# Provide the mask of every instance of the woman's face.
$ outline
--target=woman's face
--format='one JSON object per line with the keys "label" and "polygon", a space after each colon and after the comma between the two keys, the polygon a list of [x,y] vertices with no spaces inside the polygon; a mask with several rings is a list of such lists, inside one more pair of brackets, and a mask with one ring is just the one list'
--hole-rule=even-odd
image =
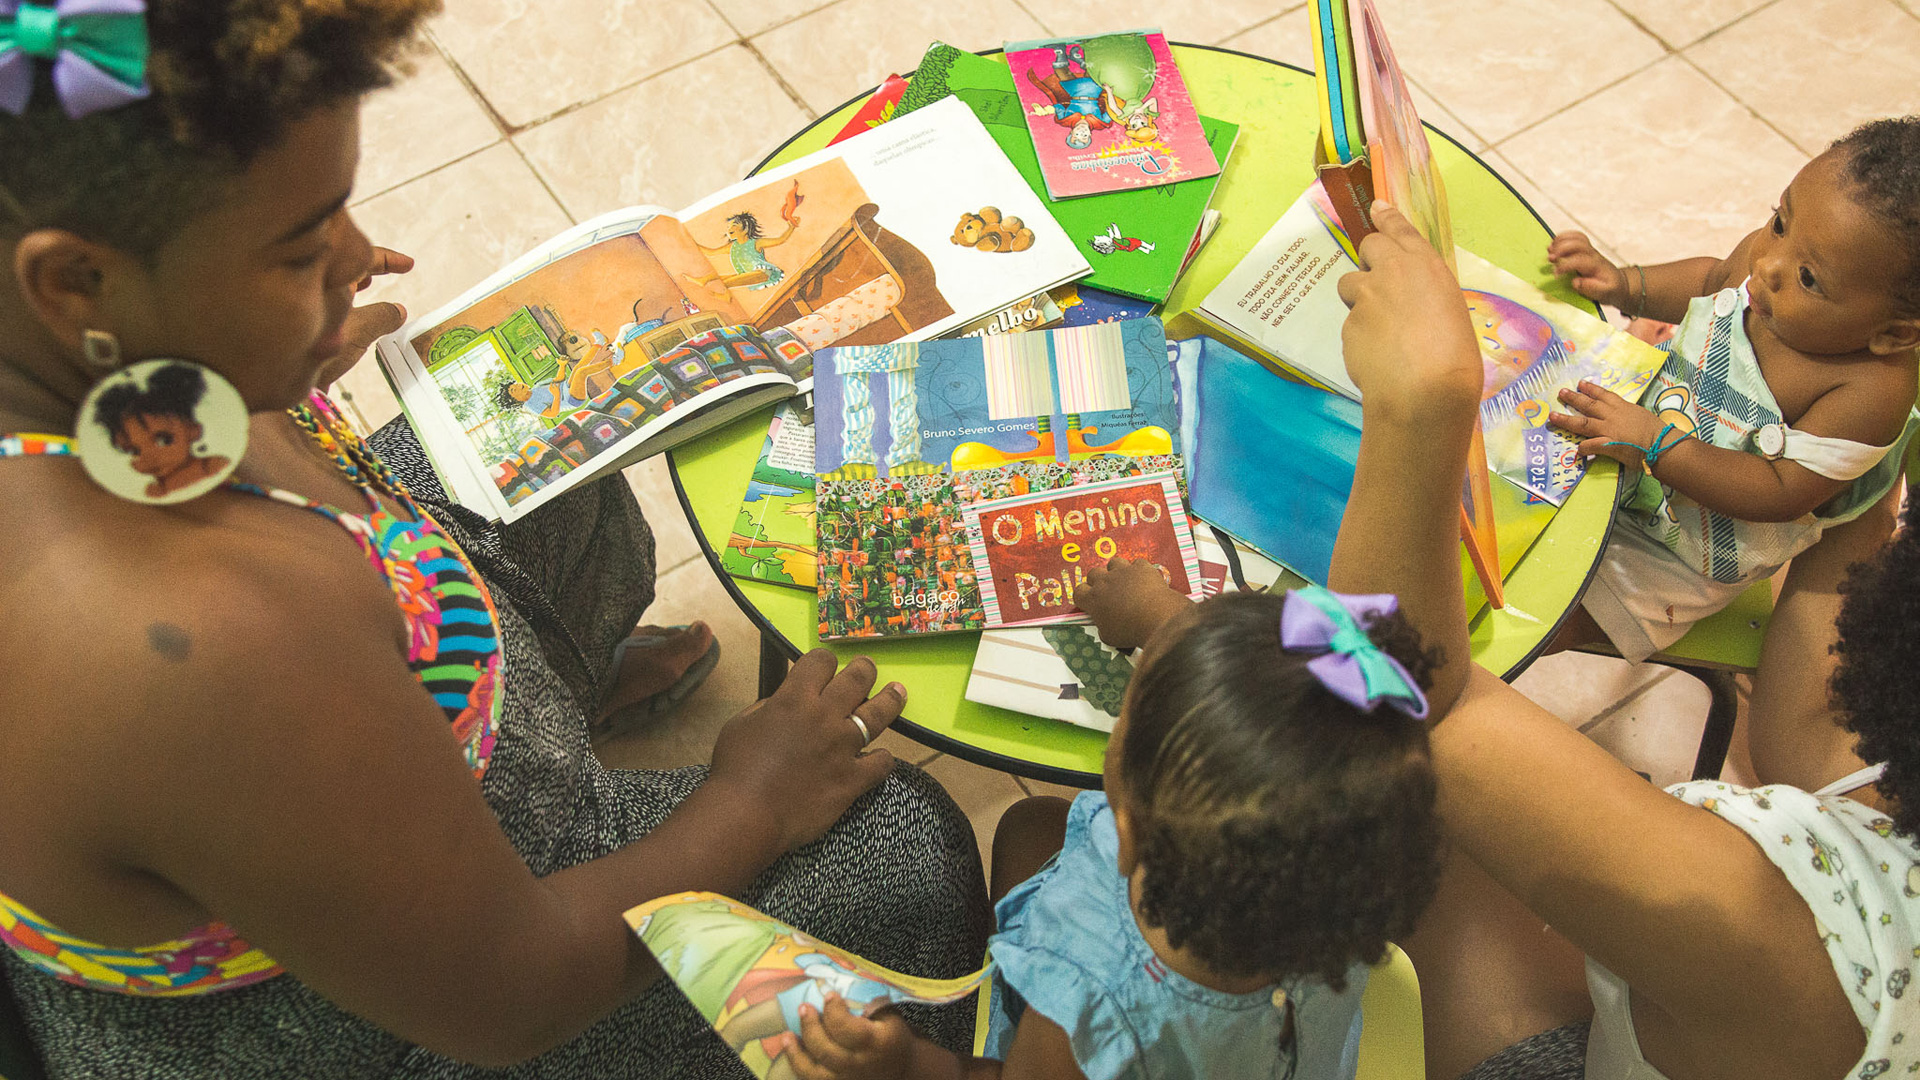
{"label": "woman's face", "polygon": [[343,349],[343,330],[358,284],[372,269],[372,247],[345,210],[358,162],[358,101],[320,110],[291,127],[284,142],[258,156],[217,206],[193,219],[157,253],[154,266],[116,265],[102,289],[103,314],[120,340],[126,362],[171,356],[203,363],[233,382],[252,412],[284,408],[301,401],[315,385],[320,370]]}
{"label": "woman's face", "polygon": [[124,421],[114,442],[117,447],[132,455],[131,468],[144,475],[160,478],[170,475],[189,463],[194,457],[192,447],[202,434],[200,425],[176,416],[134,414]]}

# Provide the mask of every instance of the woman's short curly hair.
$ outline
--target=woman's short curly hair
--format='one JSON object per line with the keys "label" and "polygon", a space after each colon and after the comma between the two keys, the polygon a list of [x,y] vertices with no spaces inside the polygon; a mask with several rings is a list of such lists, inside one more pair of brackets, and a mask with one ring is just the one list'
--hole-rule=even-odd
{"label": "woman's short curly hair", "polygon": [[[1206,601],[1188,626],[1135,676],[1119,764],[1143,878],[1137,898],[1142,916],[1222,975],[1275,978],[1316,977],[1339,989],[1352,964],[1380,962],[1389,941],[1409,933],[1437,887],[1445,850],[1435,806],[1436,786],[1425,724],[1385,704],[1365,714],[1328,691],[1305,666],[1309,656],[1282,650],[1279,634],[1284,595],[1236,593]],[[1397,614],[1368,625],[1369,635],[1425,685],[1436,660]]]}
{"label": "woman's short curly hair", "polygon": [[1845,728],[1858,736],[1856,752],[1865,761],[1887,763],[1878,789],[1891,801],[1890,815],[1899,833],[1920,837],[1920,501],[1911,501],[1894,540],[1873,559],[1855,567],[1842,587],[1844,599],[1836,623],[1839,639],[1833,649],[1840,660],[1830,685]]}
{"label": "woman's short curly hair", "polygon": [[0,112],[0,242],[13,241],[34,228],[56,227],[149,258],[189,219],[218,200],[222,185],[311,112],[387,85],[421,18],[438,9],[440,0],[149,0],[147,17],[151,50],[148,75],[153,95],[141,102],[76,120],[67,119],[52,89],[49,64],[39,63],[31,106],[21,118]]}

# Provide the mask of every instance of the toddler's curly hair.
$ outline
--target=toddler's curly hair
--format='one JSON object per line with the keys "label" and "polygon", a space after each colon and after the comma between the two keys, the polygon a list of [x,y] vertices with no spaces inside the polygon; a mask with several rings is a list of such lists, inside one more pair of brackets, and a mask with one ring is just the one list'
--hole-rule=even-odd
{"label": "toddler's curly hair", "polygon": [[53,90],[49,64],[36,61],[36,85],[30,107],[22,118],[0,112],[0,243],[13,241],[35,228],[56,227],[149,259],[183,223],[218,200],[222,185],[314,110],[345,101],[388,84],[421,19],[439,8],[440,0],[149,0],[147,17],[151,50],[148,75],[153,94],[145,101],[75,120],[67,119]]}
{"label": "toddler's curly hair", "polygon": [[[1204,602],[1191,623],[1135,676],[1119,762],[1143,876],[1137,900],[1143,917],[1222,975],[1278,978],[1315,977],[1340,990],[1353,963],[1380,963],[1389,940],[1409,933],[1437,887],[1444,852],[1426,724],[1384,704],[1365,714],[1327,690],[1305,666],[1310,657],[1280,647],[1283,594],[1234,593]],[[1366,625],[1373,641],[1401,662],[1425,690],[1437,657],[1423,650],[1416,631],[1397,614]]]}
{"label": "toddler's curly hair", "polygon": [[1845,728],[1859,737],[1856,752],[1865,761],[1887,763],[1878,789],[1891,800],[1890,815],[1898,832],[1910,837],[1920,836],[1920,662],[1920,544],[1920,500],[1911,500],[1898,534],[1874,559],[1855,566],[1842,587],[1843,601],[1836,623],[1839,639],[1833,649],[1839,659],[1830,687]]}

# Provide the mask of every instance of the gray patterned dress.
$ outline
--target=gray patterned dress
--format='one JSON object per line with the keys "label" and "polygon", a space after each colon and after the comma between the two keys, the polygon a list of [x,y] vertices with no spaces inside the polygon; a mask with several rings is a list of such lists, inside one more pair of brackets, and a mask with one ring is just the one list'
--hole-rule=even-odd
{"label": "gray patterned dress", "polygon": [[[420,502],[468,554],[495,597],[508,675],[495,752],[481,785],[505,832],[535,874],[543,875],[607,854],[653,830],[705,777],[704,767],[663,772],[603,769],[590,750],[585,708],[598,700],[615,645],[629,634],[654,596],[654,540],[628,485],[617,478],[581,487],[510,526],[498,527],[448,503],[410,430],[396,420],[371,441]],[[436,1080],[484,1076],[547,1077],[746,1078],[748,1072],[674,986],[661,981],[565,1046],[508,1071],[468,1067],[408,1044],[334,1006],[291,976],[208,995],[168,999],[140,998],[70,986],[40,972],[1,948],[6,979],[52,1077],[421,1078]],[[763,874],[741,898],[807,932],[895,969],[931,977],[954,977],[978,967],[990,923],[980,862],[970,824],[943,789],[923,772],[902,763],[881,786],[858,801],[824,839],[788,855]],[[952,1006],[906,1010],[918,1030],[956,1050],[971,1045],[972,999]]]}

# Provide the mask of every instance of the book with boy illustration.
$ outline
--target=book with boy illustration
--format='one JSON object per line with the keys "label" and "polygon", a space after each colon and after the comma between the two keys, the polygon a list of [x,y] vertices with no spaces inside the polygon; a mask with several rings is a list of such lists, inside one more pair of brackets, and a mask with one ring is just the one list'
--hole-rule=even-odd
{"label": "book with boy illustration", "polygon": [[815,449],[820,636],[829,639],[984,629],[988,625],[964,511],[979,502],[1179,469],[1172,442],[1179,412],[1159,320],[1147,318],[1038,332],[824,350],[817,355]]}
{"label": "book with boy illustration", "polygon": [[[723,190],[678,212],[646,207],[614,212],[569,230],[509,265],[453,302],[380,341],[377,353],[425,447],[455,501],[494,519],[515,520],[570,487],[696,436],[745,412],[804,390],[812,376],[812,351],[836,344],[874,344],[933,336],[1087,273],[1088,265],[971,112],[956,101],[929,108]],[[997,250],[956,241],[957,229],[989,217],[1009,243]]]}
{"label": "book with boy illustration", "polygon": [[1216,175],[1221,167],[1201,129],[1192,101],[1165,38],[1157,29],[1008,43],[1004,51],[1047,190],[1056,199],[1159,186]]}
{"label": "book with boy illustration", "polygon": [[[982,57],[940,42],[929,47],[893,115],[899,117],[951,96],[962,100],[976,115],[1093,267],[1086,284],[1157,303],[1166,300],[1202,228],[1204,215],[1220,178],[1217,169],[1197,178],[1157,187],[1134,187],[1081,198],[1059,199],[1049,196],[1041,161],[1023,113],[1016,72],[1005,57]],[[1238,125],[1199,116],[1197,132],[1204,141],[1201,149],[1224,166],[1238,136]],[[1047,120],[1046,126],[1058,140],[1062,130]]]}
{"label": "book with boy illustration", "polygon": [[[1097,629],[1089,625],[1053,625],[989,630],[982,633],[965,691],[966,700],[1109,732],[1116,724],[1133,668],[1133,659],[1101,643]],[[1196,518],[1191,524],[1197,555],[1200,599],[1239,589],[1265,590],[1287,574],[1282,567]]]}
{"label": "book with boy illustration", "polygon": [[884,1007],[906,1003],[938,1005],[957,1001],[978,990],[993,972],[991,964],[974,973],[954,979],[931,979],[895,972],[804,933],[745,904],[711,892],[688,892],[668,895],[627,910],[625,920],[662,969],[755,1077],[793,1077],[792,1062],[781,1060],[800,1039],[802,1005],[824,1010],[830,995],[841,997],[854,1015],[867,1016]]}

